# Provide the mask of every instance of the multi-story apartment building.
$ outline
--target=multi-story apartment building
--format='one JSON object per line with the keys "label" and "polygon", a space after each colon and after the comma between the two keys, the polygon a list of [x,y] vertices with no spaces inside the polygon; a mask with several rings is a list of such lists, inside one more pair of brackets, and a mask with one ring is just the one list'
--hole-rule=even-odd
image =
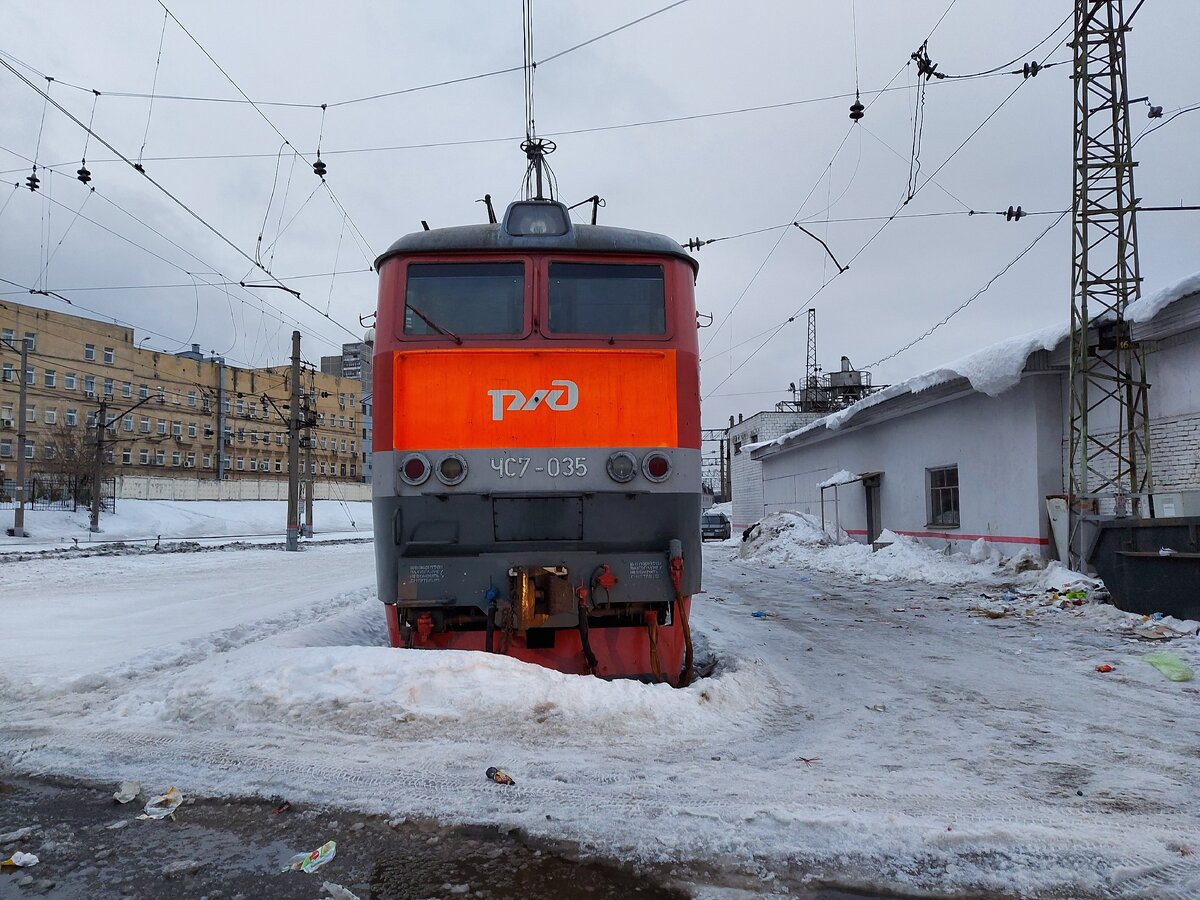
{"label": "multi-story apartment building", "polygon": [[[69,314],[30,307],[7,300],[0,307],[0,478],[9,483],[15,478],[20,378],[26,381],[25,414],[27,477],[58,468],[64,455],[94,454],[98,418],[103,407],[107,425],[101,438],[109,473],[232,479],[287,479],[290,372],[288,365],[259,369],[237,368],[219,357],[205,357],[197,345],[179,354],[142,349],[131,328]],[[361,388],[358,381],[306,370],[301,379],[311,413],[311,445],[301,457],[317,478],[356,481],[361,479]],[[29,346],[27,370],[20,373],[21,342]]]}
{"label": "multi-story apartment building", "polygon": [[342,355],[321,356],[321,369],[323,373],[357,380],[360,385],[361,446],[358,463],[361,480],[369,483],[371,479],[371,465],[372,418],[371,413],[372,380],[373,328],[363,342],[342,344]]}

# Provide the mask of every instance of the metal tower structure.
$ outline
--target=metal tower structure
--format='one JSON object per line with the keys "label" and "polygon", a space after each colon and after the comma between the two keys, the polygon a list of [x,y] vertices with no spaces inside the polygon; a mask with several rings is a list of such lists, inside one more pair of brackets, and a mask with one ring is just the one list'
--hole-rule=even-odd
{"label": "metal tower structure", "polygon": [[818,362],[817,353],[817,335],[816,312],[815,308],[809,308],[808,313],[807,348],[805,378],[801,397],[806,403],[811,404],[817,401],[817,389],[819,385],[821,368]]}
{"label": "metal tower structure", "polygon": [[1070,346],[1069,506],[1072,562],[1083,564],[1087,551],[1082,523],[1085,515],[1141,513],[1142,496],[1151,490],[1150,444],[1144,352],[1132,338],[1124,310],[1140,293],[1135,217],[1137,199],[1134,192],[1126,71],[1125,35],[1128,29],[1121,0],[1075,0],[1074,83],[1073,289]]}

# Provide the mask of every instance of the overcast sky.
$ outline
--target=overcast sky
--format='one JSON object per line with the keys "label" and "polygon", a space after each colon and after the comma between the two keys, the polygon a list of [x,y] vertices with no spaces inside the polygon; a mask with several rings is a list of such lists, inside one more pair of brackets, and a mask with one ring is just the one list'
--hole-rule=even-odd
{"label": "overcast sky", "polygon": [[[296,321],[305,335],[304,355],[312,361],[362,332],[357,319],[375,308],[373,257],[425,219],[434,227],[483,221],[482,195],[491,193],[499,209],[519,194],[525,160],[517,148],[524,129],[523,77],[518,71],[347,105],[340,102],[521,66],[521,4],[516,0],[441,3],[169,2],[171,20],[155,0],[118,0],[98,6],[49,0],[6,10],[2,57],[52,96],[236,246],[225,243],[93,138],[86,151],[94,195],[75,179],[86,133],[5,68],[0,72],[0,256],[0,278],[61,293],[83,307],[133,323],[148,346],[174,351],[193,340],[242,364],[280,364]],[[806,307],[817,308],[819,361],[829,371],[844,353],[863,368],[917,338],[990,280],[1056,219],[1038,214],[1014,223],[982,211],[1063,211],[1072,197],[1072,88],[1069,63],[1028,79],[1010,75],[931,83],[926,93],[917,194],[898,217],[865,246],[884,221],[828,221],[890,216],[907,193],[913,136],[915,66],[905,64],[924,39],[940,72],[968,75],[1017,58],[1067,62],[1069,1],[938,0],[807,2],[691,0],[540,66],[536,75],[536,130],[559,144],[550,161],[568,205],[597,193],[606,200],[600,223],[662,232],[678,240],[722,238],[801,220],[851,269],[819,291],[835,272],[822,246],[792,227],[707,245],[699,254],[698,307],[716,318],[701,334],[705,426],[722,426],[732,414],[769,409],[805,371]],[[892,383],[1009,336],[1064,321],[1070,316],[1070,219],[1061,223],[980,298],[923,342],[872,369],[875,383]],[[1130,93],[1173,111],[1200,101],[1196,4],[1184,0],[1147,0],[1128,39]],[[1182,115],[1136,145],[1136,189],[1145,206],[1200,202],[1199,113]],[[542,60],[668,5],[668,1],[571,3],[534,3],[535,58]],[[1144,213],[1137,221],[1146,291],[1200,269],[1198,213]],[[251,265],[262,233],[260,259],[310,306],[279,290],[248,291],[206,283],[269,280]],[[851,127],[848,99],[795,103],[855,91],[870,105],[860,127]],[[311,162],[320,139],[330,190],[283,143],[280,132]],[[67,305],[0,284],[8,298],[68,311]],[[170,100],[166,95],[238,99],[248,97],[292,106]],[[43,190],[18,188],[36,157]],[[1152,124],[1140,102],[1131,108],[1134,135]],[[763,346],[764,334],[796,313],[796,320]],[[722,117],[712,113],[791,103]],[[989,114],[991,119],[940,169]]]}

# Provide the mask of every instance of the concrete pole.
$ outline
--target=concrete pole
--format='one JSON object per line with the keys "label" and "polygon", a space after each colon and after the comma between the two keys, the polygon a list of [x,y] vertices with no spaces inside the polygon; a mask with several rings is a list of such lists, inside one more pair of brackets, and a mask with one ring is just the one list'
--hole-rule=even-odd
{"label": "concrete pole", "polygon": [[299,523],[299,491],[300,483],[299,460],[300,426],[300,331],[292,331],[292,351],[290,377],[290,389],[291,399],[289,413],[289,471],[286,551],[298,551]]}
{"label": "concrete pole", "polygon": [[99,519],[101,496],[101,480],[102,476],[104,432],[107,422],[107,404],[102,399],[96,421],[96,444],[92,478],[90,529],[92,533],[100,533]]}
{"label": "concrete pole", "polygon": [[306,395],[307,400],[304,409],[304,443],[305,519],[305,533],[307,537],[312,538],[314,534],[313,523],[313,501],[314,479],[312,471],[312,435],[311,426],[313,418],[313,405],[314,393],[310,391]]}
{"label": "concrete pole", "polygon": [[25,452],[27,396],[28,342],[22,337],[19,379],[18,422],[16,472],[16,488],[17,504],[14,515],[13,537],[27,537],[24,527],[24,517],[26,498],[26,456]]}

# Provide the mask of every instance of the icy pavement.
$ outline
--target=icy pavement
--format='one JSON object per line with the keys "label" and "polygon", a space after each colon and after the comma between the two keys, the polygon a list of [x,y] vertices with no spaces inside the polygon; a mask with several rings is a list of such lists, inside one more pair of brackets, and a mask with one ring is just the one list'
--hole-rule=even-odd
{"label": "icy pavement", "polygon": [[[4,565],[0,601],[0,750],[14,771],[54,773],[114,784],[128,779],[200,796],[276,796],[391,816],[432,816],[445,822],[515,827],[535,838],[574,841],[586,855],[675,867],[700,897],[750,885],[763,893],[801,892],[810,883],[959,895],[1182,898],[1200,896],[1200,831],[1194,773],[1200,758],[1197,682],[1172,683],[1138,657],[1161,645],[1132,637],[1112,610],[1034,606],[995,619],[971,610],[996,603],[1001,575],[983,559],[984,579],[956,584],[861,580],[786,563],[738,559],[736,541],[706,547],[706,594],[695,599],[692,627],[722,662],[714,676],[683,690],[562,675],[497,656],[387,649],[369,545],[310,546],[298,555],[263,549],[23,561]],[[1193,667],[1200,665],[1197,639],[1186,635],[1167,646]],[[495,764],[515,776],[513,788],[487,783],[482,772]],[[22,826],[0,814],[0,832]]]}

